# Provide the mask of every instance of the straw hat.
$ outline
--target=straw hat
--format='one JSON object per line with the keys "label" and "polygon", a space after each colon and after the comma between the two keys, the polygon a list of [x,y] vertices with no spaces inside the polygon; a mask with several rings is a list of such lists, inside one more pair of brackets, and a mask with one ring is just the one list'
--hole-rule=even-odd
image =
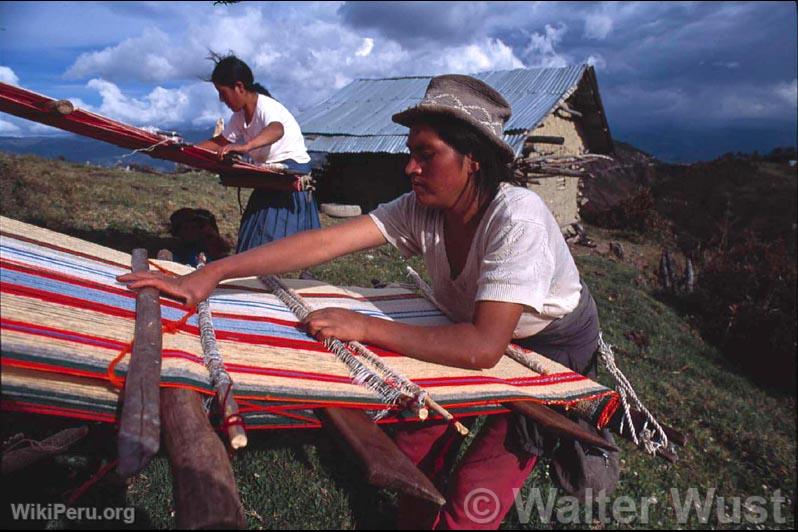
{"label": "straw hat", "polygon": [[501,94],[484,82],[469,76],[452,74],[433,77],[428,85],[424,98],[416,105],[392,116],[394,122],[409,127],[425,116],[432,115],[444,115],[463,121],[475,129],[498,149],[504,161],[510,163],[515,157],[515,152],[503,139],[503,131],[504,125],[511,115],[511,107]]}

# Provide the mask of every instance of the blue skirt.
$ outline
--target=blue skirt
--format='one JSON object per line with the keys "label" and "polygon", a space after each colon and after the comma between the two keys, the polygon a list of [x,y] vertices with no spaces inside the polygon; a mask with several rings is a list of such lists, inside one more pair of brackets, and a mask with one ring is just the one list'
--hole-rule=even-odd
{"label": "blue skirt", "polygon": [[[295,192],[284,192],[255,189],[251,195],[241,221],[236,252],[239,253],[258,246],[305,230],[320,228],[319,214],[315,202],[309,192],[305,191]],[[306,173],[310,173],[310,164],[302,165],[290,160],[283,163],[300,167]]]}

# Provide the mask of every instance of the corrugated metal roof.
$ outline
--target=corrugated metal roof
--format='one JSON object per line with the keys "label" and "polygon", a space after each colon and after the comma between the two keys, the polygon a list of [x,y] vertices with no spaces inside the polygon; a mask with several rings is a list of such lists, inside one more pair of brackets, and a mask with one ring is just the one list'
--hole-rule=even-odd
{"label": "corrugated metal roof", "polygon": [[[431,77],[416,77],[356,80],[337,92],[327,100],[299,114],[297,118],[306,137],[308,150],[332,153],[406,153],[407,128],[391,121],[392,115],[417,103],[422,99]],[[521,69],[473,74],[499,91],[511,105],[513,113],[505,128],[505,139],[519,153],[524,139],[522,132],[534,127],[543,120],[560,101],[568,97],[576,88],[586,69],[586,64],[561,68]]]}

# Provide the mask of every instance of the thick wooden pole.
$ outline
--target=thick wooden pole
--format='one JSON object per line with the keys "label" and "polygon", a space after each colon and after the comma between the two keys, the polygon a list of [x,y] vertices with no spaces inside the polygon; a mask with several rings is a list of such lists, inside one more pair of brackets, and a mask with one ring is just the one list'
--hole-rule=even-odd
{"label": "thick wooden pole", "polygon": [[574,421],[544,405],[527,401],[505,402],[504,406],[514,412],[519,413],[536,422],[544,429],[567,438],[576,440],[586,444],[613,451],[619,451],[619,449],[596,434],[587,431]]}
{"label": "thick wooden pole", "polygon": [[[160,392],[163,442],[169,459],[173,480],[173,491],[176,525],[178,529],[243,529],[246,524],[231,465],[224,444],[213,429],[203,408],[201,395],[194,391],[176,388],[162,388]],[[163,250],[158,254],[158,259],[171,260],[171,252]]]}
{"label": "thick wooden pole", "polygon": [[429,501],[440,506],[445,505],[445,499],[433,484],[410,460],[396,445],[365,413],[356,410],[337,408],[326,408],[316,410],[325,427],[331,430],[339,437],[336,441],[347,443],[346,449],[352,452],[361,464],[368,483],[376,487],[394,489],[406,494]]}
{"label": "thick wooden pole", "polygon": [[[123,392],[123,402],[118,439],[118,450],[119,462],[117,470],[121,477],[126,478],[141,471],[158,451],[160,442],[160,419],[159,396],[161,364],[162,336],[161,316],[158,289],[146,288],[139,291],[136,298],[136,319],[134,340]],[[149,270],[146,249],[134,249],[132,256],[132,271],[137,272]]]}
{"label": "thick wooden pole", "polygon": [[246,523],[242,505],[240,501],[232,469],[224,444],[212,428],[198,393],[189,390],[174,388],[165,388],[161,391],[164,446],[169,459],[173,480],[173,495],[177,529],[217,529],[246,528]]}

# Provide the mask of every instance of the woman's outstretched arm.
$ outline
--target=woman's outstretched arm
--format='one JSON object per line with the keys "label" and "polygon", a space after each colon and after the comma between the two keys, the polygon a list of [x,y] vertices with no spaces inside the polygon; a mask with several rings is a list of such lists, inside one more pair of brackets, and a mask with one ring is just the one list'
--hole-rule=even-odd
{"label": "woman's outstretched arm", "polygon": [[420,360],[450,366],[472,369],[490,368],[496,365],[505,351],[523,311],[523,305],[496,301],[478,301],[476,305],[472,323],[458,323],[441,326],[415,326],[363,315],[349,310],[334,308],[320,309],[309,314],[305,320],[308,332],[320,340],[331,337],[346,341],[359,341],[395,351]]}
{"label": "woman's outstretched arm", "polygon": [[362,216],[328,228],[305,231],[211,263],[201,269],[184,276],[167,277],[159,272],[132,273],[118,276],[117,280],[128,284],[131,289],[154,287],[171,296],[185,301],[190,307],[208,297],[218,283],[226,279],[282,273],[299,270],[327,262],[340,256],[385,244],[386,240],[369,216]]}

